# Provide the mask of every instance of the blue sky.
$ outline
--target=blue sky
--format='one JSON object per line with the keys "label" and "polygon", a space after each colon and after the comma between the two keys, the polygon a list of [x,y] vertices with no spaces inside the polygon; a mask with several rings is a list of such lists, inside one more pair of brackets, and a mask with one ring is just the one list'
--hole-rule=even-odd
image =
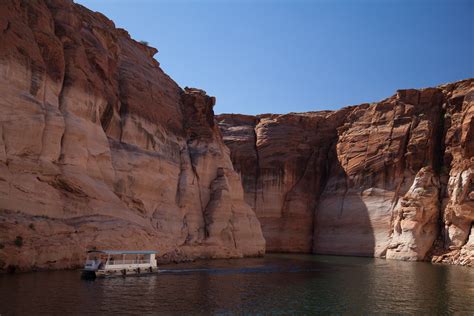
{"label": "blue sky", "polygon": [[474,76],[474,1],[466,0],[314,0],[254,0],[229,1],[207,0],[155,0],[75,0],[92,10],[101,12],[113,20],[117,27],[126,28],[134,39],[147,41],[160,52],[154,57],[161,63],[161,67],[180,85],[200,88],[217,97],[215,113],[281,113],[336,109],[348,105],[377,101],[393,94],[398,88],[423,88]]}

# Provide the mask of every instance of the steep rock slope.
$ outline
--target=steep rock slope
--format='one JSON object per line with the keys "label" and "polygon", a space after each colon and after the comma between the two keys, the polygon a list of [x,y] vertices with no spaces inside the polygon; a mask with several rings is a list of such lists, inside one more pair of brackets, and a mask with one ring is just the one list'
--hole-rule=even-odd
{"label": "steep rock slope", "polygon": [[137,42],[102,15],[68,1],[51,0],[29,1],[6,0],[0,3],[0,187],[0,269],[64,268],[81,264],[86,248],[147,248],[160,250],[163,260],[203,257],[235,257],[263,254],[265,245],[259,223],[253,211],[243,200],[243,190],[214,120],[213,107],[216,99],[197,89],[182,89],[162,71],[153,56],[157,50]]}
{"label": "steep rock slope", "polygon": [[396,95],[380,102],[349,107],[333,112],[292,113],[283,115],[267,114],[254,117],[235,114],[218,115],[218,120],[235,168],[241,175],[246,201],[252,206],[261,222],[269,251],[289,251],[372,256],[406,260],[424,260],[430,258],[454,263],[469,264],[473,263],[472,226],[474,211],[473,157],[474,135],[474,80],[470,79],[434,88],[399,90]]}

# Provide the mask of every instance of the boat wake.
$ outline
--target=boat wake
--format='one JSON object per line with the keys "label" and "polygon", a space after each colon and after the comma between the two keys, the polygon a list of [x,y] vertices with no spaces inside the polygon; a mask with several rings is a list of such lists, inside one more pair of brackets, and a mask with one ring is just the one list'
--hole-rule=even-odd
{"label": "boat wake", "polygon": [[231,274],[254,273],[268,273],[287,272],[291,273],[298,272],[319,271],[321,269],[311,269],[299,267],[293,267],[283,268],[275,266],[266,266],[264,267],[254,267],[233,269],[231,268],[200,268],[178,269],[159,269],[158,273],[167,274],[179,274],[196,273],[219,274]]}

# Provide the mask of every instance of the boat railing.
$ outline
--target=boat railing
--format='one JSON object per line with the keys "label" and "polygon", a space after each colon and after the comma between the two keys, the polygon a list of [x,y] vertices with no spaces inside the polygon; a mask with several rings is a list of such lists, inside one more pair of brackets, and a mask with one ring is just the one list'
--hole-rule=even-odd
{"label": "boat railing", "polygon": [[112,260],[114,261],[110,260],[105,264],[110,265],[115,265],[132,264],[145,264],[150,263],[149,260]]}

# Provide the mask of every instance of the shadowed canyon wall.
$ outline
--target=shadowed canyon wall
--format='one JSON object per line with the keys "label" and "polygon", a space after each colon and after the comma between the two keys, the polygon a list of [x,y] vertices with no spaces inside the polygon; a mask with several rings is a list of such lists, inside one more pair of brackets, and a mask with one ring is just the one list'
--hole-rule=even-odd
{"label": "shadowed canyon wall", "polygon": [[435,261],[471,265],[474,261],[474,237],[471,233],[474,216],[474,80],[470,79],[433,88],[418,90],[399,90],[396,95],[377,103],[347,107],[337,111],[330,111],[250,116],[235,114],[224,114],[217,117],[225,142],[230,149],[234,168],[240,173],[247,203],[252,206],[260,220],[268,251],[287,251],[384,257],[389,259],[418,260],[431,259]]}
{"label": "shadowed canyon wall", "polygon": [[70,1],[5,1],[0,2],[0,196],[0,269],[66,268],[81,264],[86,250],[94,247],[118,249],[158,249],[162,260],[179,260],[196,258],[233,257],[260,255],[264,253],[265,245],[259,222],[251,208],[245,203],[239,176],[234,172],[227,148],[214,121],[213,107],[216,99],[197,89],[182,89],[160,69],[159,63],[152,57],[158,50],[134,41],[125,30],[116,28],[111,20]]}

